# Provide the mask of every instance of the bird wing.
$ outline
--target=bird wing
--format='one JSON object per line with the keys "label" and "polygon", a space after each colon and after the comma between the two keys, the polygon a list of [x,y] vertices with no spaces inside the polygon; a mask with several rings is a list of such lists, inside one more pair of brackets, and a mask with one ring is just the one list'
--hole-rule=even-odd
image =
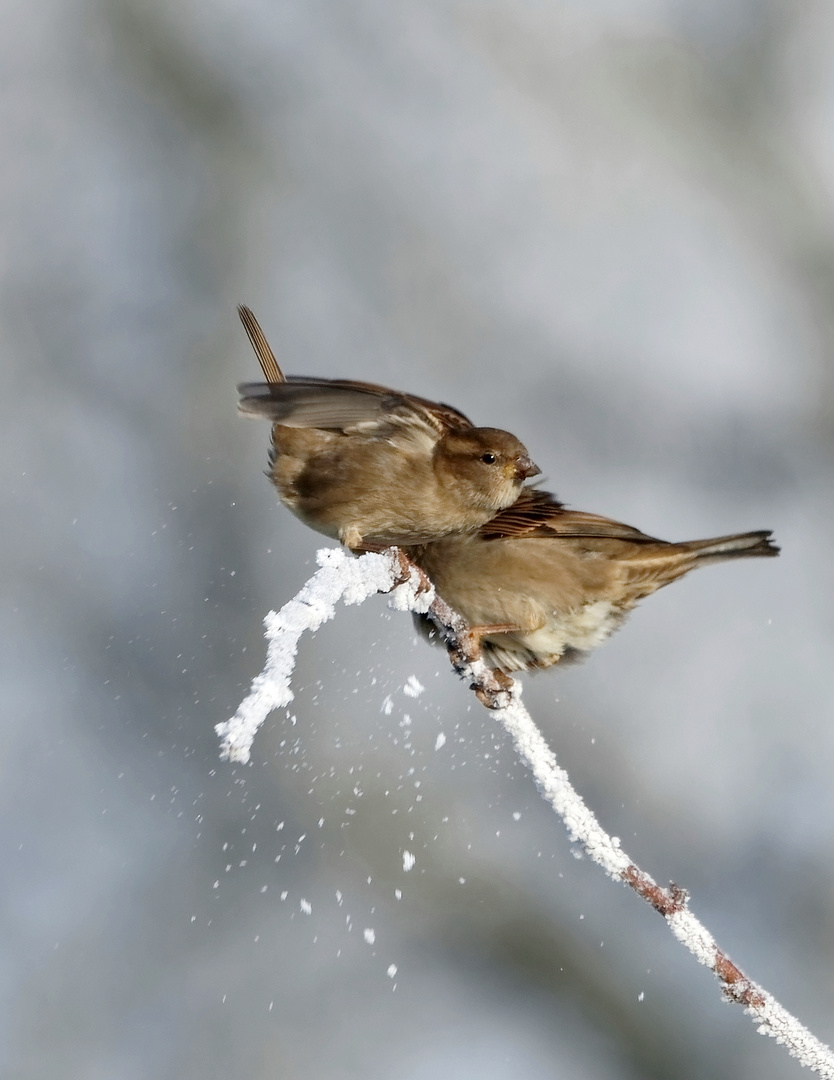
{"label": "bird wing", "polygon": [[632,527],[600,515],[567,509],[553,494],[534,488],[525,488],[515,504],[497,514],[478,531],[483,539],[491,540],[513,537],[518,538],[529,537],[600,538],[629,540],[638,543],[657,543],[656,539]]}
{"label": "bird wing", "polygon": [[633,527],[596,514],[565,509],[559,514],[555,515],[543,526],[539,535],[549,535],[561,537],[620,539],[640,543],[664,543],[657,539]]}
{"label": "bird wing", "polygon": [[551,493],[532,487],[525,487],[516,502],[498,513],[479,530],[479,535],[485,539],[497,539],[537,534],[537,530],[544,526],[563,509],[563,504]]}
{"label": "bird wing", "polygon": [[264,417],[284,426],[340,431],[346,434],[358,433],[385,438],[394,432],[410,427],[429,429],[437,439],[450,429],[463,429],[473,427],[467,417],[452,407],[372,384],[351,380],[332,380],[290,375],[284,383],[245,383],[237,386],[241,397],[239,408],[245,414]]}

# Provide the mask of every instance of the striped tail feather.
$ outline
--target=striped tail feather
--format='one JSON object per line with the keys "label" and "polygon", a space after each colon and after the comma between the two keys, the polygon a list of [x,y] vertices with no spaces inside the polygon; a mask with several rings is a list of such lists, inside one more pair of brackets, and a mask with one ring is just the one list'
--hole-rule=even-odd
{"label": "striped tail feather", "polygon": [[772,533],[770,529],[688,542],[679,546],[696,557],[698,562],[721,561],[744,557],[771,557],[779,555],[780,549],[771,539]]}
{"label": "striped tail feather", "polygon": [[241,304],[238,308],[238,313],[257,357],[267,383],[273,385],[285,382],[285,378],[278,364],[274,354],[255,316],[249,308]]}

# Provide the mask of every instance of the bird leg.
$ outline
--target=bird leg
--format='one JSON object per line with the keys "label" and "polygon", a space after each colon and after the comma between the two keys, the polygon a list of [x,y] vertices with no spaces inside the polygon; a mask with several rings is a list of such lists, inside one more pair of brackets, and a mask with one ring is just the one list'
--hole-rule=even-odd
{"label": "bird leg", "polygon": [[483,651],[483,638],[493,634],[519,632],[522,628],[515,624],[488,624],[462,629],[457,632],[457,648],[463,658],[470,662],[475,660],[482,659]]}
{"label": "bird leg", "polygon": [[[482,639],[489,634],[518,632],[521,628],[513,624],[500,624],[484,625],[470,628],[462,617],[458,614],[439,596],[435,596],[428,613],[446,640],[447,650],[453,667],[459,675],[471,678],[470,664],[482,659]],[[470,686],[481,703],[489,709],[498,709],[508,706],[516,685],[512,678],[498,669],[491,669],[477,676]],[[427,575],[401,549],[393,548],[401,574],[395,584],[401,584],[410,579],[411,570],[416,570],[421,580],[418,592],[429,591],[433,586]]]}

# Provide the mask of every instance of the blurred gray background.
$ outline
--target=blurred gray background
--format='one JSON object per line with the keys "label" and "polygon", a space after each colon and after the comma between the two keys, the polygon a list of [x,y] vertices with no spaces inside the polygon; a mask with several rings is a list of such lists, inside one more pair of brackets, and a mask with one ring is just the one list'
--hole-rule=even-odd
{"label": "blurred gray background", "polygon": [[[834,11],[817,0],[590,0],[193,2],[45,0],[3,5],[0,207],[3,477],[2,963],[0,971],[0,1071],[12,1077],[105,1080],[319,1078],[790,1078],[800,1069],[735,1007],[725,1008],[714,980],[675,944],[657,915],[575,853],[491,718],[382,597],[348,610],[302,646],[291,715],[272,715],[246,768],[220,763],[213,725],[233,712],[263,662],[262,618],[305,582],[322,541],[279,507],[264,477],[267,427],[237,418],[235,383],[259,375],[234,306],[250,304],[288,371],[374,380],[443,400],[521,435],[561,498],[673,540],[770,526],[783,546],[782,559],[712,567],[657,595],[586,665],[526,679],[525,699],[589,805],[651,874],[691,889],[694,909],[735,959],[826,1041],[834,1040],[834,628],[831,554],[834,402]],[[403,693],[410,674],[427,688],[417,699]]]}

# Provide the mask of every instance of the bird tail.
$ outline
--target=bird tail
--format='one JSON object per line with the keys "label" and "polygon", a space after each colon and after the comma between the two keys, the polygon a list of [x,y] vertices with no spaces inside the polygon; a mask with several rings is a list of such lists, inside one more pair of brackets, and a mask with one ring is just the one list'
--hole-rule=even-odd
{"label": "bird tail", "polygon": [[698,563],[723,561],[735,558],[752,557],[773,557],[779,554],[780,548],[771,541],[772,531],[762,530],[746,533],[688,542],[680,546],[693,556]]}
{"label": "bird tail", "polygon": [[244,305],[238,305],[238,313],[260,365],[267,383],[272,384],[284,383],[286,379],[266,338],[256,318],[250,309]]}

